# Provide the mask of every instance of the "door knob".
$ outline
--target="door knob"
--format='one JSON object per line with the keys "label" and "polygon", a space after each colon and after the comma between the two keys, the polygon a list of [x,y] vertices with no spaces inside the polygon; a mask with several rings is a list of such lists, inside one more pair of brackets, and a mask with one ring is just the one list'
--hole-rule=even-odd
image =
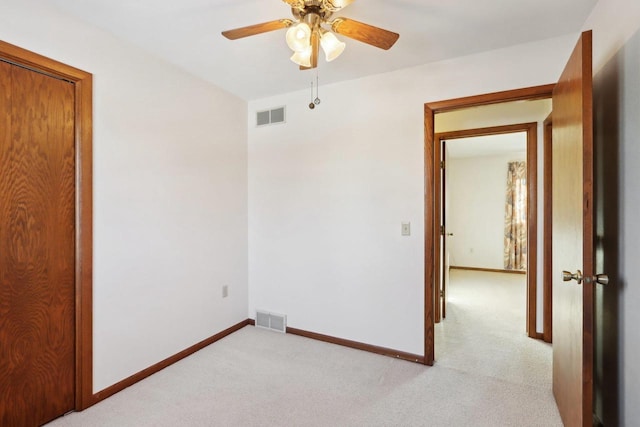
{"label": "door knob", "polygon": [[609,281],[608,275],[604,274],[599,274],[595,276],[591,277],[583,277],[582,273],[579,269],[575,274],[573,274],[567,271],[562,271],[562,280],[566,282],[574,280],[580,285],[583,281],[588,284],[593,282],[598,283],[604,285],[608,285]]}
{"label": "door knob", "polygon": [[595,276],[594,279],[595,282],[603,285],[607,285],[609,282],[609,280],[608,275],[604,274],[599,274]]}
{"label": "door knob", "polygon": [[565,283],[569,281],[574,280],[579,284],[581,284],[583,280],[583,276],[581,270],[576,270],[578,271],[574,274],[573,274],[567,271],[563,271],[562,274],[562,279]]}
{"label": "door knob", "polygon": [[606,285],[610,282],[609,281],[608,275],[604,274],[598,274],[592,278],[585,278],[585,283],[589,283],[594,282],[599,284]]}

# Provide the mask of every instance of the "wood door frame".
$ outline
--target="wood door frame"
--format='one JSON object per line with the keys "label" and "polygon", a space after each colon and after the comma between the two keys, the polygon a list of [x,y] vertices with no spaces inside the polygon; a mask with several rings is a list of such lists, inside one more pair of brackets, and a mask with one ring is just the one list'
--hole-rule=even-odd
{"label": "wood door frame", "polygon": [[[442,319],[443,279],[444,271],[442,257],[445,257],[446,245],[442,242],[444,238],[442,231],[442,223],[444,219],[444,214],[443,209],[446,203],[443,197],[446,193],[442,187],[443,183],[443,177],[442,165],[438,166],[438,163],[447,161],[442,157],[445,153],[440,144],[434,145],[434,169],[438,171],[434,175],[434,221],[438,222],[437,227],[438,231],[437,235],[434,239],[434,264],[437,268],[434,275],[434,323],[440,323]],[[435,141],[439,140],[436,137]]]}
{"label": "wood door frame", "polygon": [[[434,158],[440,158],[440,151],[441,145],[437,142],[445,140],[453,140],[461,138],[508,134],[525,132],[527,141],[526,153],[527,171],[527,256],[526,329],[528,337],[538,337],[536,330],[537,312],[537,277],[536,273],[537,259],[537,153],[538,146],[537,139],[537,122],[516,124],[436,133],[434,137]],[[437,268],[441,268],[439,257],[439,239],[434,239],[434,253],[435,258],[434,263]],[[439,190],[437,175],[434,184],[435,192],[435,211],[438,212],[440,208],[437,198],[442,197]],[[437,274],[434,278],[437,292],[438,279]],[[438,309],[436,305],[436,323],[438,319]],[[434,164],[434,168],[439,165]]]}
{"label": "wood door frame", "polygon": [[82,410],[94,404],[93,383],[92,278],[93,243],[92,192],[92,74],[18,47],[0,40],[0,60],[74,83],[75,94],[75,306],[75,410]]}
{"label": "wood door frame", "polygon": [[435,130],[435,114],[465,108],[521,100],[530,100],[550,98],[555,84],[538,86],[460,98],[434,102],[424,104],[424,121],[425,143],[424,147],[425,187],[425,248],[424,319],[424,364],[433,365],[435,358],[435,326],[434,317],[435,289],[434,276],[438,268],[435,264],[435,239],[438,235],[437,230],[434,198],[435,194],[435,152],[434,148]]}
{"label": "wood door frame", "polygon": [[544,301],[543,306],[543,339],[545,342],[552,343],[552,250],[552,113],[543,121],[543,148],[544,158],[543,163],[544,179],[543,186],[544,208],[543,245],[543,285],[544,289],[543,294]]}
{"label": "wood door frame", "polygon": [[446,208],[447,205],[446,200],[447,189],[446,167],[448,160],[446,157],[446,142],[442,140],[440,157],[444,167],[442,167],[443,171],[440,175],[441,182],[439,187],[441,191],[440,197],[435,199],[441,203],[440,207],[435,208],[441,213],[442,231],[441,241],[442,245],[441,250],[436,253],[436,256],[441,253],[444,258],[439,261],[441,273],[438,275],[442,280],[439,286],[442,294],[441,298],[436,305],[436,322],[446,318],[446,307],[447,289],[448,283],[447,279],[449,266],[446,261],[448,259],[447,254],[447,248],[448,224],[446,220],[448,212]]}

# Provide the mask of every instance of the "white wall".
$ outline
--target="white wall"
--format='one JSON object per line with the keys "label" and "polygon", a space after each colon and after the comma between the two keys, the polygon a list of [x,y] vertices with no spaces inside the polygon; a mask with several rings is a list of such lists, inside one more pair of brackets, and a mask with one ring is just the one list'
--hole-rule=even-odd
{"label": "white wall", "polygon": [[550,113],[552,108],[552,102],[550,98],[545,99],[522,101],[516,101],[494,104],[477,107],[456,110],[437,114],[435,117],[435,132],[445,132],[466,129],[471,129],[504,125],[528,123],[533,122],[540,122],[538,130],[539,148],[542,146],[542,123]]}
{"label": "white wall", "polygon": [[447,166],[448,177],[447,186],[447,196],[449,200],[447,216],[447,231],[455,234],[446,240],[452,261],[450,265],[455,266],[504,269],[504,247],[506,184],[508,166],[509,162],[526,160],[526,152],[488,156],[455,158],[450,156]]}
{"label": "white wall", "polygon": [[594,109],[596,180],[596,209],[597,239],[596,272],[608,274],[611,280],[608,286],[596,286],[595,316],[596,320],[595,343],[595,411],[604,425],[636,426],[640,419],[640,368],[637,361],[640,357],[640,311],[639,258],[640,226],[637,219],[640,208],[639,180],[640,146],[637,139],[640,134],[640,18],[640,3],[635,0],[600,0],[583,28],[593,30],[594,44]]}
{"label": "white wall", "polygon": [[[314,110],[307,109],[309,91],[300,91],[249,103],[249,315],[253,318],[256,307],[286,313],[290,326],[423,355],[424,247],[424,132],[423,104],[427,102],[550,83],[556,81],[577,39],[577,34],[562,37],[322,87],[322,104]],[[255,129],[253,118],[256,111],[282,105],[287,106],[287,124]],[[401,221],[411,221],[413,235],[402,238],[400,230]]]}
{"label": "white wall", "polygon": [[[0,39],[93,73],[94,83],[94,391],[100,390],[247,318],[247,106],[245,102],[213,86],[114,38],[109,34],[81,23],[56,11],[45,2],[28,0],[1,0]],[[230,297],[222,300],[221,285],[230,286]]]}

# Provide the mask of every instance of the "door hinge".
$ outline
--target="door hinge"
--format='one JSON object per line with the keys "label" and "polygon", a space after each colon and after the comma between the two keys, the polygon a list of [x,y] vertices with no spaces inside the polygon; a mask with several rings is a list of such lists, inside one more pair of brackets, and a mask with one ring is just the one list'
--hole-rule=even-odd
{"label": "door hinge", "polygon": [[440,290],[440,297],[443,298],[444,296],[444,291],[442,290]]}
{"label": "door hinge", "polygon": [[442,161],[440,163],[440,168],[443,169],[445,168],[445,163],[446,162]]}
{"label": "door hinge", "polygon": [[443,237],[445,233],[444,229],[444,227],[442,224],[440,227],[440,233]]}

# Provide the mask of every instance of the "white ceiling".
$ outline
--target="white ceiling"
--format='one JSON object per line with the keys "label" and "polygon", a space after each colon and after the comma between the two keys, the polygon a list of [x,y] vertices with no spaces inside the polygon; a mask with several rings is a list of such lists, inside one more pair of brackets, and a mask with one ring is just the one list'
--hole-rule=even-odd
{"label": "white ceiling", "polygon": [[[225,30],[283,18],[291,18],[290,9],[282,0],[48,0],[59,8],[108,31],[247,100],[251,100],[307,88],[316,75],[314,71],[300,71],[289,59],[291,53],[284,40],[284,29],[235,41],[226,40],[220,33]],[[597,0],[357,0],[338,14],[399,33],[401,37],[391,50],[386,51],[342,37],[348,46],[341,57],[330,63],[321,60],[319,68],[320,85],[342,81],[527,42],[578,32]]]}

